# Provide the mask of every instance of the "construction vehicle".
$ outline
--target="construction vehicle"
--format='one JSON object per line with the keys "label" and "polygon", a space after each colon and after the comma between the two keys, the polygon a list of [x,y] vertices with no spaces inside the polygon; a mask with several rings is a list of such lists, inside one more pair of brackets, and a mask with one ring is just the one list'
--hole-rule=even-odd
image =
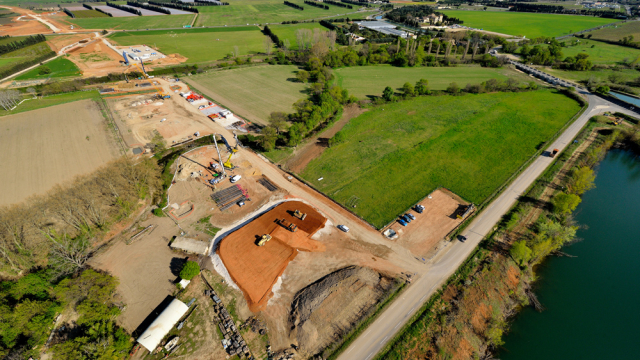
{"label": "construction vehicle", "polygon": [[282,226],[286,229],[292,232],[298,231],[297,230],[297,226],[283,218],[284,219],[279,219],[277,220],[278,224]]}
{"label": "construction vehicle", "polygon": [[300,219],[300,220],[304,220],[305,219],[307,215],[306,213],[302,213],[298,210],[295,210],[293,216]]}
{"label": "construction vehicle", "polygon": [[236,146],[235,147],[231,147],[227,140],[223,137],[225,136],[220,135],[220,136],[222,140],[225,144],[229,153],[229,157],[225,163],[224,162],[223,166],[229,169],[233,169],[234,167],[232,163],[230,161],[234,153],[235,154],[238,150],[238,142],[236,142]]}
{"label": "construction vehicle", "polygon": [[264,246],[272,237],[268,234],[264,234],[259,241],[257,245],[260,246]]}
{"label": "construction vehicle", "polygon": [[623,120],[620,118],[615,118],[613,122],[613,125],[617,126],[618,125],[622,124]]}
{"label": "construction vehicle", "polygon": [[550,157],[553,158],[558,154],[559,150],[560,149],[555,149],[550,153]]}

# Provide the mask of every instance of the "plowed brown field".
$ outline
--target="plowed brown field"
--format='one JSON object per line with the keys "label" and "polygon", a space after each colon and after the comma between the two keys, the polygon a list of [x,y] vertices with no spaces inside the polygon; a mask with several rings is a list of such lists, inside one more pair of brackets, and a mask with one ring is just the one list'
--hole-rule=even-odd
{"label": "plowed brown field", "polygon": [[[325,251],[325,245],[309,238],[325,225],[326,219],[316,210],[307,204],[296,201],[286,201],[231,234],[222,240],[218,249],[218,253],[235,283],[242,289],[251,310],[255,312],[265,308],[268,300],[272,295],[272,287],[285,270],[289,262],[293,260],[299,251]],[[297,225],[298,229],[295,233],[289,232],[276,223],[276,219],[284,219]],[[265,234],[270,234],[273,238],[263,246],[257,246],[258,239]],[[307,214],[304,221],[292,216],[295,209]]]}

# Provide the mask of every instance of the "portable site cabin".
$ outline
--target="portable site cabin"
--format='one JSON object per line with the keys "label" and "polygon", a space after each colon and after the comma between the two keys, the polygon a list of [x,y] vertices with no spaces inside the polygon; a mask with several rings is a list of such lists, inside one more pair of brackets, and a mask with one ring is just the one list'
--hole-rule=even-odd
{"label": "portable site cabin", "polygon": [[162,340],[179,320],[185,315],[189,308],[188,306],[178,299],[174,299],[137,339],[137,342],[146,348],[150,352],[154,351]]}

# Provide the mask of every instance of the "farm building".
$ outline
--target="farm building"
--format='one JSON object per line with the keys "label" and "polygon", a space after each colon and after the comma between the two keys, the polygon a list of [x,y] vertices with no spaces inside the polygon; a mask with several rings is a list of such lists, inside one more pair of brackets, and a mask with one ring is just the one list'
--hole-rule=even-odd
{"label": "farm building", "polygon": [[360,28],[365,28],[382,33],[387,35],[398,36],[403,38],[407,38],[410,34],[404,31],[396,29],[396,25],[388,23],[384,21],[362,21],[357,23]]}
{"label": "farm building", "polygon": [[177,299],[174,299],[147,328],[137,340],[137,342],[143,346],[152,353],[156,349],[158,345],[174,326],[184,315],[188,311],[189,307],[181,301]]}

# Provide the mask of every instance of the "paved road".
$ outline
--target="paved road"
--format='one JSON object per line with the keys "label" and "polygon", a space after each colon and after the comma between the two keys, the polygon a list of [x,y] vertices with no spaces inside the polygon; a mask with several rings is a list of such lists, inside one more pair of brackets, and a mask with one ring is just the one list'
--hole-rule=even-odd
{"label": "paved road", "polygon": [[[486,235],[490,233],[506,212],[514,205],[518,198],[543,172],[554,160],[547,156],[541,156],[532,163],[504,192],[476,217],[463,233],[467,238],[465,244],[457,241],[452,242],[425,267],[423,275],[413,282],[400,298],[393,302],[389,307],[338,359],[343,360],[368,360],[374,357],[398,331],[402,328],[415,312],[443,283],[448,277],[452,275]],[[547,150],[551,151],[556,148],[562,150],[568,145],[584,126],[590,117],[605,111],[618,111],[633,115],[633,112],[622,108],[592,94],[583,92],[587,96],[589,103],[588,109],[553,142]]]}

